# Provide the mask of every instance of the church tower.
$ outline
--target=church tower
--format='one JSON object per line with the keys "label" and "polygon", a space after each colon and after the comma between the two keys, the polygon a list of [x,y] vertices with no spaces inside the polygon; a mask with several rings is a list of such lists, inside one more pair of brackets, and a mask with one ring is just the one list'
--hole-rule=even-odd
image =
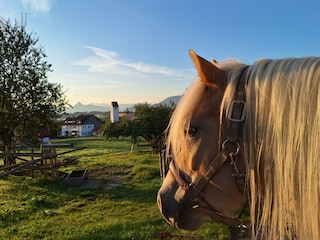
{"label": "church tower", "polygon": [[119,107],[117,102],[111,102],[110,113],[110,119],[112,123],[114,122],[118,122],[119,120]]}

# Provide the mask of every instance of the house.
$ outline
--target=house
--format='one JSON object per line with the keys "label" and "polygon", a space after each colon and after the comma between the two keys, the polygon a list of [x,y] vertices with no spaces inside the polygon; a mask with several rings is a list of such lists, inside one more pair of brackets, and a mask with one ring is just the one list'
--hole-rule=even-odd
{"label": "house", "polygon": [[119,113],[119,119],[123,119],[130,120],[131,121],[135,119],[135,116],[133,112],[128,112],[130,113]]}
{"label": "house", "polygon": [[42,143],[49,143],[50,134],[51,133],[47,131],[43,131],[39,133],[38,136],[38,140]]}
{"label": "house", "polygon": [[94,131],[103,125],[103,122],[98,118],[93,115],[79,115],[81,116],[67,118],[63,123],[61,126],[61,136],[65,136],[72,137],[70,136],[77,137],[81,137],[92,136],[94,135]]}

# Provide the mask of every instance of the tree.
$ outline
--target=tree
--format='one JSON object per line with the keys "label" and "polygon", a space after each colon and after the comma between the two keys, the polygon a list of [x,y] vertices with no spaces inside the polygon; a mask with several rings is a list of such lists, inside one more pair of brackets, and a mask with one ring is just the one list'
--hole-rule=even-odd
{"label": "tree", "polygon": [[103,131],[103,135],[104,135],[106,139],[114,138],[118,139],[121,135],[120,129],[119,126],[120,125],[119,122],[115,122],[107,121],[104,127]]}
{"label": "tree", "polygon": [[135,105],[135,127],[136,135],[143,137],[150,145],[155,146],[161,144],[164,132],[168,125],[172,111],[174,106],[160,105],[162,104],[156,106],[152,106],[146,103],[142,104]]}
{"label": "tree", "polygon": [[107,121],[103,129],[103,135],[104,135],[106,139],[114,138],[118,139],[120,137],[124,137],[122,138],[129,137],[135,138],[137,137],[133,137],[133,121],[131,121],[127,119],[120,119],[120,121],[116,122]]}
{"label": "tree", "polygon": [[133,121],[122,119],[118,122],[111,123],[110,121],[107,121],[104,129],[103,134],[107,139],[112,138],[126,137],[130,136],[134,142],[136,141],[139,136],[143,138],[153,147],[159,147],[163,142],[164,132],[169,122],[171,114],[175,105],[173,103],[171,106],[163,105],[152,106],[146,103],[135,105],[135,118]]}
{"label": "tree", "polygon": [[33,33],[28,34],[26,30],[26,24],[22,21],[20,25],[15,21],[14,25],[8,20],[0,19],[0,138],[2,142],[2,147],[6,146],[12,151],[14,150],[16,141],[22,141],[28,138],[35,137],[39,131],[48,129],[59,115],[64,112],[67,105],[68,105],[60,84],[50,83],[47,79],[47,73],[52,71],[51,66],[46,60],[46,55],[42,47],[37,46],[38,38],[35,38]]}

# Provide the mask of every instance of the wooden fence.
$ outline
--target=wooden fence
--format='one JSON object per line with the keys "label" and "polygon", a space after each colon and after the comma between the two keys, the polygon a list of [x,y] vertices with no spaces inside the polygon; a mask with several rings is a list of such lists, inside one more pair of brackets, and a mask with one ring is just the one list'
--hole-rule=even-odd
{"label": "wooden fence", "polygon": [[[63,152],[57,153],[56,148],[71,148],[74,146],[71,144],[48,144],[44,145],[41,145],[36,148],[30,146],[30,152],[9,152],[5,150],[3,153],[0,153],[0,158],[2,158],[4,163],[3,166],[0,166],[0,179],[14,173],[21,172],[30,172],[32,177],[34,177],[36,172],[38,172],[46,177],[50,175],[53,180],[58,179],[58,171],[59,167],[64,166],[70,164],[75,161],[69,160],[65,161],[58,160],[58,156],[77,151],[85,149],[87,147],[76,148],[69,150]],[[38,152],[34,150],[39,149]]]}

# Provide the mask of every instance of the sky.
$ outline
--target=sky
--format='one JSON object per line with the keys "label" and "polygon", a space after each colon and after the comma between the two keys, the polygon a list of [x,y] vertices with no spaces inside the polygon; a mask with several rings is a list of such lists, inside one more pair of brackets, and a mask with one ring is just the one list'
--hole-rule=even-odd
{"label": "sky", "polygon": [[92,0],[0,0],[0,18],[21,22],[22,16],[26,24],[27,31],[39,39],[38,46],[42,46],[47,56],[47,61],[53,65],[53,71],[48,74],[49,82],[61,84],[69,103],[73,105],[79,102],[86,104],[100,104],[115,101],[119,103],[157,103],[170,96],[182,95],[193,81],[197,74],[188,54],[189,49],[193,49],[201,56],[207,59],[220,61],[232,58],[250,64],[260,58],[274,58],[320,56],[320,0],[271,0],[267,1],[249,0],[238,1],[224,0]]}

